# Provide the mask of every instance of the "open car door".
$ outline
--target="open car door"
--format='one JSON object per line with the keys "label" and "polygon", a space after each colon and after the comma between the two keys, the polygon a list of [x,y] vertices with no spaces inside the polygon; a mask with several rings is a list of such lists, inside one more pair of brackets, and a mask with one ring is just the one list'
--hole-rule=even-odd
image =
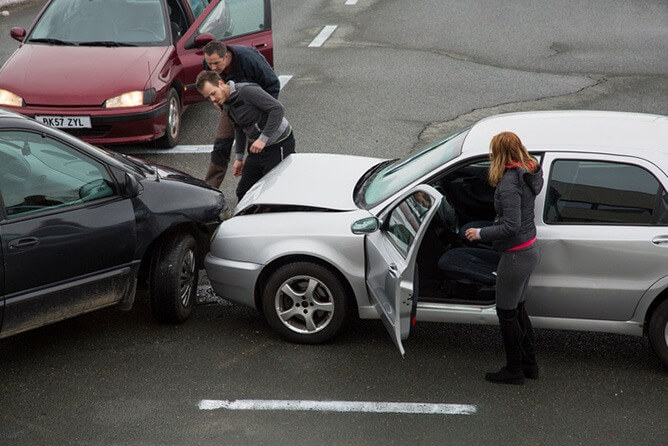
{"label": "open car door", "polygon": [[176,49],[184,71],[182,80],[185,84],[184,105],[202,101],[203,97],[195,89],[195,80],[197,75],[203,68],[203,48],[209,40],[218,40],[223,42],[227,45],[241,45],[256,48],[273,67],[273,37],[271,23],[271,0],[211,0],[188,29],[176,43]]}
{"label": "open car door", "polygon": [[403,356],[405,352],[401,341],[407,338],[409,334],[412,315],[417,304],[417,276],[416,259],[421,241],[430,222],[440,205],[442,195],[433,188],[426,185],[419,185],[405,194],[383,212],[379,217],[381,229],[366,236],[367,270],[367,286],[373,303],[392,339]]}

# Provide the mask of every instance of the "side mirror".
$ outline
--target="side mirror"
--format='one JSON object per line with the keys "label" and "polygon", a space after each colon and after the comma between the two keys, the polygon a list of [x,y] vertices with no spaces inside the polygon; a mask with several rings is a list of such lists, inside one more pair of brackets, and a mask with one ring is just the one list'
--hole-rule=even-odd
{"label": "side mirror", "polygon": [[197,35],[194,40],[194,46],[197,48],[203,48],[204,46],[210,42],[215,40],[215,36],[209,33],[203,33],[201,34]]}
{"label": "side mirror", "polygon": [[361,219],[354,222],[351,226],[351,231],[355,234],[367,234],[372,233],[378,230],[380,226],[379,220],[375,217],[370,217]]}
{"label": "side mirror", "polygon": [[124,187],[123,196],[127,198],[133,198],[139,195],[140,189],[140,185],[137,179],[132,175],[126,172],[125,177],[125,182]]}
{"label": "side mirror", "polygon": [[26,34],[26,30],[24,28],[20,27],[12,27],[10,31],[10,36],[14,39],[22,43],[25,38]]}

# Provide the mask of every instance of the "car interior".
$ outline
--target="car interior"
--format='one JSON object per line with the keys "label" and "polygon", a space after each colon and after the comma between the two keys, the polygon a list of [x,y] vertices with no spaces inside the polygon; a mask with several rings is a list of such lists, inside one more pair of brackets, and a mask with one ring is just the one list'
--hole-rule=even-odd
{"label": "car interior", "polygon": [[20,134],[12,132],[3,132],[0,136],[0,191],[5,209],[9,217],[36,212],[44,209],[74,205],[114,195],[114,185],[102,165],[82,157],[75,151],[64,146],[46,144],[41,136],[32,134]]}
{"label": "car interior", "polygon": [[427,229],[418,252],[417,261],[418,267],[420,300],[446,303],[465,303],[477,305],[488,305],[494,303],[494,287],[496,280],[495,272],[500,256],[489,244],[478,242],[470,242],[463,236],[467,227],[479,227],[491,224],[495,216],[493,202],[494,188],[486,181],[490,163],[487,157],[482,159],[458,168],[430,181],[429,184],[441,193],[444,197],[438,210]]}

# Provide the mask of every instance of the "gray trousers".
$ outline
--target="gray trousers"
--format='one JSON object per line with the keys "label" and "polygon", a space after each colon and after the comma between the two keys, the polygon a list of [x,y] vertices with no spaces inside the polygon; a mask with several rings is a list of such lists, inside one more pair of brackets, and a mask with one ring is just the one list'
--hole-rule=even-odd
{"label": "gray trousers", "polygon": [[496,295],[496,308],[504,310],[512,310],[517,308],[519,302],[524,302],[527,286],[531,275],[538,263],[540,258],[539,250],[536,243],[529,247],[521,250],[503,252],[497,268]]}

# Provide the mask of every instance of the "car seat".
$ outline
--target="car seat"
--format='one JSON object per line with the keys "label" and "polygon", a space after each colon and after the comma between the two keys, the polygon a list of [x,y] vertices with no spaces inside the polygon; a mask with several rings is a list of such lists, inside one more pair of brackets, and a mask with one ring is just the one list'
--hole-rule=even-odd
{"label": "car seat", "polygon": [[446,279],[454,281],[479,284],[485,286],[494,286],[496,283],[496,270],[502,253],[493,250],[481,248],[461,247],[463,248],[454,248],[447,251],[441,256],[438,262],[439,267]]}

